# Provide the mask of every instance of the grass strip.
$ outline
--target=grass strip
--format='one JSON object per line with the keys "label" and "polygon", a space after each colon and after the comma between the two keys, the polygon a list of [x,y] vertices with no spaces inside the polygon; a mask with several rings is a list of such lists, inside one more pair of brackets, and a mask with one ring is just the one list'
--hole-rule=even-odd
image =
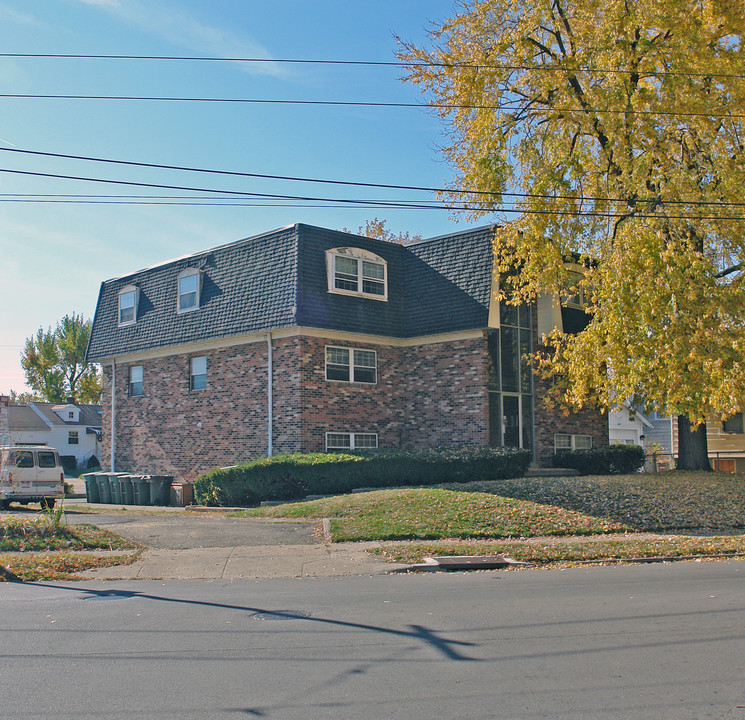
{"label": "grass strip", "polygon": [[132,564],[139,556],[142,551],[138,550],[130,553],[103,556],[90,553],[68,552],[43,552],[0,554],[0,582],[7,581],[25,582],[32,581],[63,580],[76,580],[83,579],[76,573],[97,568]]}
{"label": "grass strip", "polygon": [[0,521],[0,552],[17,552],[51,550],[117,550],[138,548],[137,544],[123,538],[109,531],[87,524],[55,526],[47,521],[43,515],[36,518],[10,518]]}
{"label": "grass strip", "polygon": [[505,555],[519,561],[540,565],[568,564],[595,561],[627,561],[639,558],[684,557],[745,556],[745,536],[646,536],[624,535],[606,537],[577,539],[563,538],[538,538],[519,540],[473,542],[467,541],[414,542],[402,544],[391,544],[368,550],[372,554],[380,555],[392,562],[408,564],[420,563],[427,557],[449,555]]}

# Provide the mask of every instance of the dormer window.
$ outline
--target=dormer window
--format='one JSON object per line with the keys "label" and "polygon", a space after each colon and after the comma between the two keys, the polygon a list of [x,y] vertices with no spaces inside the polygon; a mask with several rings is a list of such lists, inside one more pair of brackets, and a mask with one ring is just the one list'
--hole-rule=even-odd
{"label": "dormer window", "polygon": [[118,325],[123,326],[133,324],[137,321],[137,311],[139,292],[138,288],[132,286],[128,286],[119,291],[118,302]]}
{"label": "dormer window", "polygon": [[357,248],[334,248],[327,252],[328,286],[329,292],[344,294],[359,295],[380,300],[387,300],[387,265],[384,259],[370,252]]}
{"label": "dormer window", "polygon": [[201,271],[191,268],[181,272],[178,277],[178,312],[180,313],[193,311],[198,309],[200,305],[201,285]]}

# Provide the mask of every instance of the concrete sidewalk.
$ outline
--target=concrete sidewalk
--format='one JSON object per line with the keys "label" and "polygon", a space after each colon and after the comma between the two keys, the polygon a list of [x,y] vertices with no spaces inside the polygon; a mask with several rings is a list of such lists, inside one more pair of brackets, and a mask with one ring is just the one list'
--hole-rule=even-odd
{"label": "concrete sidewalk", "polygon": [[[128,523],[152,523],[154,536],[160,532],[156,544],[162,545],[163,533],[182,516],[185,529],[192,520],[199,528],[199,547],[148,547],[146,538],[138,540],[146,546],[139,559],[130,565],[108,567],[84,572],[85,577],[97,579],[234,579],[368,575],[386,574],[409,566],[390,563],[365,551],[382,545],[376,542],[352,543],[297,542],[310,537],[310,526],[294,541],[292,531],[298,523],[261,519],[240,519],[249,533],[253,527],[254,543],[247,536],[245,544],[230,544],[226,546],[213,546],[221,543],[210,538],[210,516],[214,517],[216,534],[218,524],[227,522],[224,509],[217,509],[213,512],[177,507],[127,506],[121,526],[107,522],[100,526],[127,537]],[[110,519],[110,513],[123,511],[122,505],[88,504],[82,497],[65,499],[65,508],[70,511],[85,511],[79,519],[95,525],[97,513]],[[260,544],[269,526],[276,530],[283,525],[289,526],[286,534],[291,540],[278,540],[272,544]],[[165,529],[157,528],[161,517]]]}

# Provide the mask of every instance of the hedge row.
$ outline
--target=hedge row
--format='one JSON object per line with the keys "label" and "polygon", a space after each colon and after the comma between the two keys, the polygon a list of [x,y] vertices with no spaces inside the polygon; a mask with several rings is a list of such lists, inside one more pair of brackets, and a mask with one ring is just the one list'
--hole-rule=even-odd
{"label": "hedge row", "polygon": [[554,467],[570,468],[575,469],[584,475],[591,474],[603,475],[608,474],[623,474],[635,472],[643,467],[645,460],[645,452],[643,448],[637,445],[610,445],[591,449],[571,451],[567,450],[558,451],[552,458],[552,463]]}
{"label": "hedge row", "polygon": [[194,482],[194,497],[197,504],[215,506],[254,506],[265,500],[288,500],[301,499],[310,494],[343,494],[360,487],[373,488],[404,486],[425,486],[434,484],[520,477],[524,474],[531,460],[531,452],[524,450],[478,447],[455,447],[418,452],[383,450],[355,453],[321,453],[282,455],[253,461],[243,465],[213,470]]}

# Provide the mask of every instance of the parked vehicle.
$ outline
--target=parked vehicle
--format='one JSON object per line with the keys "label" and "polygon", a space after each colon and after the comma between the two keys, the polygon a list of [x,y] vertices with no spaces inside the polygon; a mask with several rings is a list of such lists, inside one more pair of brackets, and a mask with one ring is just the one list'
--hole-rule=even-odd
{"label": "parked vehicle", "polygon": [[30,502],[39,502],[44,507],[53,508],[57,499],[64,499],[64,474],[58,450],[45,446],[18,446],[16,447],[0,447],[0,509],[6,509],[12,501],[24,504]]}

